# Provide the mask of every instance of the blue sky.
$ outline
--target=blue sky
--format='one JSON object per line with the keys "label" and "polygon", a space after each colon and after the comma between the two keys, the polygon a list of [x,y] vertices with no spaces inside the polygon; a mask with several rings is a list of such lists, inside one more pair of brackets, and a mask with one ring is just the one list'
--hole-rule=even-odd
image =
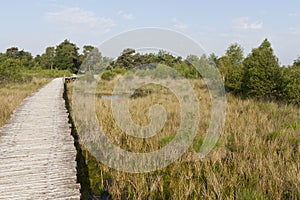
{"label": "blue sky", "polygon": [[0,9],[1,20],[0,51],[4,52],[8,47],[15,46],[31,52],[35,55],[43,53],[47,46],[55,46],[65,39],[69,39],[80,47],[86,44],[97,45],[117,34],[125,31],[143,27],[158,27],[176,30],[192,38],[202,45],[208,54],[214,52],[219,56],[223,55],[229,45],[236,42],[243,47],[246,55],[266,38],[270,40],[275,52],[279,59],[281,64],[291,64],[300,54],[300,1],[272,1],[268,0],[236,1],[231,0],[223,1],[212,0],[208,1],[196,0],[185,1],[157,0],[146,1],[136,0],[109,0],[105,1],[99,0],[29,0],[23,1],[11,0],[2,2]]}

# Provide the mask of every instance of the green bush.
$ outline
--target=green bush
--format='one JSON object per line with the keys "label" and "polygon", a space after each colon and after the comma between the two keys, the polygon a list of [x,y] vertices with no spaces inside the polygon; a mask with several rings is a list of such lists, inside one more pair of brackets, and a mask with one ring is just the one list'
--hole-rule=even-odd
{"label": "green bush", "polygon": [[0,83],[3,84],[14,82],[21,82],[23,81],[22,76],[22,70],[23,68],[20,61],[19,60],[11,59],[6,59],[0,66]]}
{"label": "green bush", "polygon": [[300,105],[300,67],[296,66],[291,66],[293,67],[283,68],[282,70],[280,84],[280,89],[279,87],[280,93],[279,100],[290,103]]}
{"label": "green bush", "polygon": [[126,69],[118,68],[114,68],[112,72],[116,74],[120,74],[123,75],[128,71]]}
{"label": "green bush", "polygon": [[116,75],[116,73],[112,71],[108,70],[106,71],[104,71],[101,76],[101,79],[106,80],[108,81],[113,79]]}

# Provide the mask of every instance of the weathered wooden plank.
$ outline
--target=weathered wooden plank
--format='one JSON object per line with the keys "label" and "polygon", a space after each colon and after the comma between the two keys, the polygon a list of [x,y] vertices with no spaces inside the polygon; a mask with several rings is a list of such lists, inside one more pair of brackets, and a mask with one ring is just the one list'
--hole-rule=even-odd
{"label": "weathered wooden plank", "polygon": [[80,186],[76,181],[76,151],[68,122],[68,116],[62,96],[63,92],[63,83],[62,79],[56,79],[40,90],[24,100],[20,106],[15,111],[10,121],[0,129],[0,200],[9,199],[80,199]]}

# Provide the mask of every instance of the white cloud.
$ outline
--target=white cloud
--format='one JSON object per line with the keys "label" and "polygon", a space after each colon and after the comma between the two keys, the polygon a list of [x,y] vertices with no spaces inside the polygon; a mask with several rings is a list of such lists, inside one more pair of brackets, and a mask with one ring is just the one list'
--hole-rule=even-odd
{"label": "white cloud", "polygon": [[263,23],[261,22],[250,22],[250,18],[248,17],[241,17],[243,18],[239,18],[235,19],[232,21],[235,28],[242,29],[250,29],[255,30],[262,29],[263,27]]}
{"label": "white cloud", "polygon": [[74,7],[72,8],[66,8],[60,11],[54,12],[47,12],[45,15],[46,19],[52,22],[60,23],[64,25],[67,25],[72,27],[77,26],[82,26],[86,28],[101,29],[105,31],[106,32],[110,31],[113,26],[115,25],[113,20],[112,19],[98,16],[93,12],[84,10],[80,8]]}
{"label": "white cloud", "polygon": [[132,15],[134,14],[123,12],[125,11],[119,11],[118,14],[119,15],[124,19],[129,20],[133,20],[136,18]]}
{"label": "white cloud", "polygon": [[292,13],[287,14],[292,17],[300,16],[300,12],[296,12]]}
{"label": "white cloud", "polygon": [[176,18],[175,17],[172,19],[173,25],[176,29],[178,29],[182,31],[188,28],[188,25],[180,21]]}

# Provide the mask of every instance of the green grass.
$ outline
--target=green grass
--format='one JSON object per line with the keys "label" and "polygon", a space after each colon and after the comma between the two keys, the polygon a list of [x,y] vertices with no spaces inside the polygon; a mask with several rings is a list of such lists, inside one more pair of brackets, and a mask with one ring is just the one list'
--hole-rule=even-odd
{"label": "green grass", "polygon": [[27,96],[31,94],[35,91],[43,86],[54,78],[59,77],[68,76],[72,74],[68,71],[50,70],[27,70],[22,72],[22,76],[26,77],[26,81],[23,81],[19,83],[14,81],[10,83],[0,84],[0,127],[4,125],[10,118],[12,114],[15,109]]}
{"label": "green grass", "polygon": [[50,79],[48,78],[33,78],[32,81],[24,83],[13,83],[5,85],[0,86],[0,95],[1,99],[0,110],[0,127],[4,125],[10,118],[13,112],[18,105],[29,95],[50,81]]}
{"label": "green grass", "polygon": [[[98,162],[89,153],[85,158],[88,165],[89,178],[91,185],[91,191],[98,196],[110,196],[114,199],[300,199],[300,171],[299,167],[300,159],[300,131],[299,127],[300,117],[299,108],[291,105],[278,105],[274,103],[264,103],[251,100],[242,100],[228,94],[226,124],[219,141],[214,149],[205,158],[201,159],[196,155],[201,147],[210,118],[210,98],[208,93],[201,81],[195,80],[191,82],[196,90],[196,94],[201,103],[199,104],[201,120],[199,124],[197,135],[190,149],[179,159],[164,169],[153,172],[141,174],[133,174],[121,172],[110,168]],[[167,121],[163,130],[153,137],[145,141],[128,136],[115,125],[111,110],[110,100],[97,98],[97,115],[100,123],[108,138],[116,144],[125,149],[135,152],[146,152],[156,150],[167,144],[173,137],[180,124],[180,114],[175,96],[165,90],[154,90],[147,95],[131,99],[130,110],[132,119],[138,124],[145,125],[149,123],[148,114],[149,107],[155,103],[163,105],[168,113]],[[99,84],[98,93],[111,93],[114,81]]]}

